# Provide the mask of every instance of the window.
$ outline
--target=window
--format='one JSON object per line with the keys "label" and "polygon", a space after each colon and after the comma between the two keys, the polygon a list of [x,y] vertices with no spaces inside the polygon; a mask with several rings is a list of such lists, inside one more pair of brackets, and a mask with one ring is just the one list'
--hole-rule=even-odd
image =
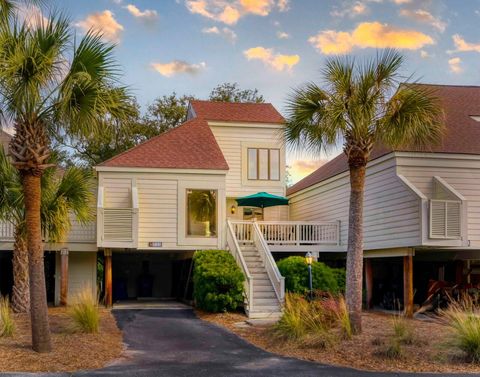
{"label": "window", "polygon": [[280,149],[252,148],[248,148],[248,174],[247,176],[249,180],[280,180]]}
{"label": "window", "polygon": [[213,190],[201,190],[187,189],[187,236],[206,237],[217,237],[217,191]]}

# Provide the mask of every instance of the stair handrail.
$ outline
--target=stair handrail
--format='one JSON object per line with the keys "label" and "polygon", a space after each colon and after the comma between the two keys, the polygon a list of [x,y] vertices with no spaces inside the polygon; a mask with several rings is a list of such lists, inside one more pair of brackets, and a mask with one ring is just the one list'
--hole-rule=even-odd
{"label": "stair handrail", "polygon": [[257,222],[253,220],[254,242],[256,247],[263,261],[266,270],[275,292],[280,303],[283,303],[285,295],[285,278],[281,274],[275,261],[273,257],[269,247]]}
{"label": "stair handrail", "polygon": [[[251,275],[249,271],[245,260],[241,251],[241,249],[235,234],[231,220],[227,220],[227,242],[230,253],[232,254],[243,273],[246,279],[244,285],[245,293],[249,312],[253,311],[253,296],[254,292],[253,285],[253,280]],[[230,244],[229,240],[230,238],[234,246],[230,245]]]}

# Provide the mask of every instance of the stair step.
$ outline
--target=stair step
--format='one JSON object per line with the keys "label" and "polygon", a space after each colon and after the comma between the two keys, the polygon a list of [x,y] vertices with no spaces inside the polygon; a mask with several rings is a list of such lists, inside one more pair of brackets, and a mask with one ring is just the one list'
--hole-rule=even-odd
{"label": "stair step", "polygon": [[275,306],[279,307],[278,299],[276,297],[274,298],[254,298],[254,306]]}
{"label": "stair step", "polygon": [[271,284],[257,285],[254,284],[254,285],[253,289],[254,293],[263,292],[274,292],[274,290]]}
{"label": "stair step", "polygon": [[275,300],[276,302],[277,298],[276,294],[273,290],[271,291],[255,291],[254,289],[254,303],[258,302],[258,300],[268,299]]}
{"label": "stair step", "polygon": [[250,266],[249,266],[249,270],[251,274],[260,273],[266,273],[265,270],[265,268],[263,266],[253,267],[250,268]]}

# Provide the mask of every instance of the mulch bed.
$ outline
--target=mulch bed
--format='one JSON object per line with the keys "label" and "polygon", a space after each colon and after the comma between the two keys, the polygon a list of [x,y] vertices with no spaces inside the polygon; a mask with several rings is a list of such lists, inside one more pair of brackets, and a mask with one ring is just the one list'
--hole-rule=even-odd
{"label": "mulch bed", "polygon": [[65,308],[49,308],[49,315],[53,347],[53,352],[45,354],[40,354],[32,351],[31,346],[30,323],[29,316],[24,314],[15,315],[16,332],[12,338],[0,338],[0,372],[70,372],[79,370],[100,368],[119,357],[123,349],[122,336],[110,311],[105,309],[100,309],[101,318],[99,334],[86,334],[74,332],[71,320],[68,316]]}
{"label": "mulch bed", "polygon": [[363,314],[363,333],[350,340],[340,340],[334,345],[324,349],[301,346],[293,342],[286,342],[275,338],[272,333],[272,326],[240,326],[235,325],[246,320],[245,315],[237,313],[228,313],[214,314],[197,311],[197,316],[202,319],[223,326],[253,344],[268,351],[281,355],[333,365],[350,367],[358,369],[374,371],[436,372],[452,372],[475,373],[480,372],[480,364],[468,363],[452,350],[447,344],[449,337],[449,329],[444,325],[436,321],[429,321],[414,319],[408,321],[414,330],[415,340],[412,345],[402,345],[403,355],[396,360],[381,356],[393,334],[392,315],[374,312],[367,312]]}

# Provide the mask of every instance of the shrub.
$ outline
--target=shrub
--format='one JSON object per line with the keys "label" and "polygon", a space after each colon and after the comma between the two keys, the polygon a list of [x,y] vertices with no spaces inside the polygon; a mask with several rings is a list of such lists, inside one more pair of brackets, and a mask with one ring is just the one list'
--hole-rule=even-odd
{"label": "shrub", "polygon": [[405,344],[409,345],[414,343],[415,337],[414,332],[410,324],[405,317],[400,315],[394,316],[392,321],[394,336],[401,344]]}
{"label": "shrub", "polygon": [[9,337],[13,335],[15,328],[9,301],[8,297],[0,297],[0,337]]}
{"label": "shrub", "polygon": [[193,278],[194,288],[193,295],[197,306],[202,309],[211,312],[220,312],[224,311],[235,310],[243,304],[244,294],[244,288],[243,283],[245,278],[232,255],[228,252],[223,250],[206,250],[204,251],[197,251],[194,256],[194,265]]}
{"label": "shrub", "polygon": [[[305,258],[298,256],[293,256],[280,260],[277,264],[280,272],[285,278],[285,287],[288,292],[304,294],[309,290],[309,282],[308,267],[305,261]],[[345,281],[345,274],[344,270],[331,268],[320,262],[312,262],[312,284],[314,289],[317,290],[333,293],[339,293],[344,289]]]}
{"label": "shrub", "polygon": [[333,344],[337,336],[338,330],[343,331],[343,325],[341,319],[343,315],[341,303],[331,297],[327,298],[307,301],[301,294],[287,293],[285,299],[285,304],[282,316],[274,328],[274,334],[278,337],[287,340],[298,342],[301,346],[310,347],[323,348]]}
{"label": "shrub", "polygon": [[74,323],[75,330],[86,333],[97,333],[99,329],[100,316],[98,306],[98,300],[92,293],[92,288],[84,288],[72,300],[73,304],[69,311],[70,316]]}
{"label": "shrub", "polygon": [[451,330],[451,339],[449,343],[464,353],[468,360],[476,363],[480,362],[480,312],[478,308],[473,305],[471,301],[467,299],[460,299],[462,300],[452,302],[447,309],[440,312],[441,315]]}

